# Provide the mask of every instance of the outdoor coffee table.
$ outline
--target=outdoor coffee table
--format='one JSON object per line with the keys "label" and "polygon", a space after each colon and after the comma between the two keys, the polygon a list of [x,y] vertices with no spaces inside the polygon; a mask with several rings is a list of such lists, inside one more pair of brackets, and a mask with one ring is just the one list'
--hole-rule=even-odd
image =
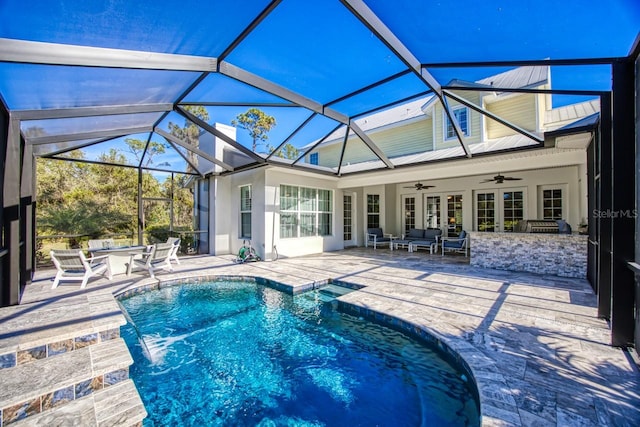
{"label": "outdoor coffee table", "polygon": [[89,249],[89,252],[97,256],[102,255],[108,255],[112,274],[122,274],[126,273],[129,260],[132,253],[138,253],[142,254],[146,249],[146,246],[142,245],[138,245],[136,246],[121,246],[109,248],[103,248]]}

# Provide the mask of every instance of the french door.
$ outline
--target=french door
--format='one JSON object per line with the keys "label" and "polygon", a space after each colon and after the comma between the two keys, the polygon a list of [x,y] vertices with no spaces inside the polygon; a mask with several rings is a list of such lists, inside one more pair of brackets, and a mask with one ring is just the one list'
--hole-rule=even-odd
{"label": "french door", "polygon": [[406,236],[411,228],[416,228],[416,200],[415,196],[402,196],[402,205],[403,209],[402,216],[402,234]]}
{"label": "french door", "polygon": [[450,237],[457,237],[463,228],[463,198],[462,194],[439,194],[435,195],[424,195],[424,228],[437,228],[443,230],[444,235]]}
{"label": "french door", "polygon": [[481,190],[475,192],[474,202],[475,208],[475,230],[483,232],[512,232],[518,221],[524,219],[526,196],[525,189],[521,188],[519,189]]}
{"label": "french door", "polygon": [[355,225],[356,227],[355,220],[354,210],[355,208],[354,204],[355,198],[352,194],[344,194],[343,199],[343,231],[344,247],[355,246],[356,244]]}

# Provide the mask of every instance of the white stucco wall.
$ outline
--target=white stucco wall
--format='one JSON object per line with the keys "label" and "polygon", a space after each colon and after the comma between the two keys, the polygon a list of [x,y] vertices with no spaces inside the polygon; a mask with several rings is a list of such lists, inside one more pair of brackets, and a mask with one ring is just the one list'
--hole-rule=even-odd
{"label": "white stucco wall", "polygon": [[[502,175],[513,176],[523,179],[516,181],[507,181],[503,184],[487,183],[481,183],[485,178],[490,178],[492,174],[468,176],[459,178],[437,179],[428,180],[428,184],[436,187],[428,190],[417,191],[405,188],[406,184],[397,184],[397,194],[394,199],[397,217],[396,226],[400,230],[403,206],[402,204],[403,196],[414,196],[416,200],[416,227],[424,228],[424,201],[427,196],[442,196],[442,203],[446,203],[446,195],[462,195],[463,215],[463,228],[470,231],[475,228],[474,219],[475,211],[474,200],[476,192],[521,190],[525,192],[525,219],[534,219],[541,218],[540,194],[543,188],[559,188],[563,190],[563,215],[575,231],[579,225],[582,216],[586,216],[586,190],[582,188],[582,184],[580,180],[582,167],[577,166],[571,166],[504,173]],[[446,206],[441,206],[444,217]]]}
{"label": "white stucco wall", "polygon": [[[344,245],[343,238],[343,202],[342,191],[337,188],[337,178],[320,176],[316,174],[311,174],[290,169],[276,168],[270,168],[265,170],[265,195],[262,210],[264,214],[264,231],[258,252],[263,252],[266,259],[271,259],[274,244],[280,256],[288,257],[318,253],[343,249]],[[332,235],[294,238],[280,238],[279,227],[280,184],[332,190],[333,200]],[[254,212],[258,211],[256,205]]]}

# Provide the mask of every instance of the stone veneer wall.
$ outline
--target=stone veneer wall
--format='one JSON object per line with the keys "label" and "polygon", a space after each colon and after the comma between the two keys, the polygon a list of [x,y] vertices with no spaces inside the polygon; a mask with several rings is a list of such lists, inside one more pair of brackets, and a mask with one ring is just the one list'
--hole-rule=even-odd
{"label": "stone veneer wall", "polygon": [[586,278],[587,268],[587,243],[588,236],[575,234],[517,233],[470,232],[470,265],[477,267],[547,274],[565,277]]}

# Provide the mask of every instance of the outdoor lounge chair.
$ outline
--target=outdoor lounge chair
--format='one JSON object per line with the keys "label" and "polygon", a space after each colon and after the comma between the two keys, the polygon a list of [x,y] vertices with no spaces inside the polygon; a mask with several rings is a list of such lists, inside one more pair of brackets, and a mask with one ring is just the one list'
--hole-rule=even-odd
{"label": "outdoor lounge chair", "polygon": [[166,243],[171,244],[174,246],[172,252],[170,256],[170,261],[174,261],[178,264],[180,264],[177,254],[180,248],[181,239],[179,238],[169,237],[166,242]]}
{"label": "outdoor lounge chair", "polygon": [[110,281],[113,277],[110,266],[108,255],[92,257],[93,258],[87,259],[81,249],[75,249],[73,250],[52,250],[50,253],[51,258],[57,270],[57,273],[54,279],[52,289],[54,289],[59,285],[60,281],[66,280],[73,281],[81,281],[81,289],[85,288],[89,279],[94,276],[105,273]]}
{"label": "outdoor lounge chair", "polygon": [[174,245],[170,243],[160,243],[149,246],[147,251],[142,253],[142,258],[134,258],[140,254],[139,252],[131,253],[130,259],[127,268],[127,276],[129,276],[134,267],[139,267],[148,271],[151,278],[155,278],[154,270],[160,268],[164,268],[169,271],[173,271],[170,258],[174,248]]}
{"label": "outdoor lounge chair", "polygon": [[458,237],[453,238],[442,238],[442,254],[444,257],[445,251],[453,252],[464,253],[466,258],[468,255],[468,237],[466,231],[462,230]]}
{"label": "outdoor lounge chair", "polygon": [[365,248],[372,244],[374,249],[377,249],[377,246],[382,245],[391,245],[392,239],[392,234],[384,234],[382,228],[368,228],[365,238]]}

